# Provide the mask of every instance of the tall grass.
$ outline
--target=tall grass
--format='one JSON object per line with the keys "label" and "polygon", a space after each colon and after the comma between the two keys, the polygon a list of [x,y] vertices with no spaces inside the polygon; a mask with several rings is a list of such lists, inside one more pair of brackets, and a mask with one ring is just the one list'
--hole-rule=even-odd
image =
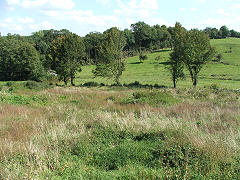
{"label": "tall grass", "polygon": [[[115,91],[114,89],[62,88],[49,89],[41,91],[38,95],[50,97],[54,103],[43,106],[8,104],[1,101],[0,114],[0,179],[238,179],[240,175],[240,136],[239,121],[240,107],[239,92],[209,87],[204,89],[183,89],[177,90],[167,89],[154,91],[157,95],[153,97],[167,100],[166,95],[171,97],[170,102],[174,98],[174,103],[162,103],[162,101],[151,101],[152,91],[148,91],[130,90]],[[137,93],[141,100],[134,103],[122,103],[122,99],[127,99]]]}

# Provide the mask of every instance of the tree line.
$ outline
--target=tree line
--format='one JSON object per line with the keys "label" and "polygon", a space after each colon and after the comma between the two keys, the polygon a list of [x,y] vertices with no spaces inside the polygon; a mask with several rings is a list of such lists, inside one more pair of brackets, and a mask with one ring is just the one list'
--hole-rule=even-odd
{"label": "tree line", "polygon": [[[169,48],[173,49],[168,64],[169,71],[171,71],[174,88],[178,79],[184,78],[183,68],[187,68],[193,81],[193,85],[197,85],[197,76],[202,67],[206,62],[214,54],[209,42],[209,38],[239,37],[239,33],[232,30],[230,32],[226,26],[221,27],[220,30],[216,31],[216,28],[207,28],[201,31],[196,29],[188,31],[178,23],[174,27],[170,27],[157,25],[151,26],[143,22],[138,22],[131,25],[131,29],[126,29],[122,31],[115,27],[108,29],[102,33],[98,32],[92,32],[83,37],[81,37],[65,29],[61,30],[44,30],[35,32],[30,36],[10,35],[0,37],[0,80],[4,81],[29,80],[41,81],[53,71],[57,74],[58,78],[66,84],[70,81],[73,86],[76,72],[80,72],[82,66],[92,64],[97,65],[93,71],[94,77],[98,76],[108,78],[113,78],[118,86],[120,83],[120,77],[126,66],[125,59],[127,57],[142,54],[142,52],[149,52],[164,48]],[[214,34],[215,31],[218,33]]]}

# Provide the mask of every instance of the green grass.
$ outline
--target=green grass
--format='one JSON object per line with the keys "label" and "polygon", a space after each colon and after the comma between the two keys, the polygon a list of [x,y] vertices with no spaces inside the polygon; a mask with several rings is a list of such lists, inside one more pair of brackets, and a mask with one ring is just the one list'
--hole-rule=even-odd
{"label": "green grass", "polygon": [[[167,89],[140,89],[136,88],[128,89],[124,87],[95,87],[91,88],[79,87],[57,87],[40,90],[19,88],[12,92],[4,88],[0,93],[0,179],[140,179],[237,179],[240,175],[240,162],[239,157],[240,137],[239,118],[240,108],[239,91],[222,89],[215,85],[205,88]],[[30,87],[40,87],[33,83]]]}
{"label": "green grass", "polygon": [[[211,62],[206,65],[202,70],[199,75],[198,84],[199,87],[209,86],[212,84],[217,84],[220,88],[237,89],[240,87],[240,39],[232,38],[226,38],[228,39],[211,40],[211,44],[216,48],[217,52],[223,54],[223,63],[215,63]],[[165,62],[169,57],[169,53],[172,51],[164,50],[161,52],[156,52],[148,55],[148,59],[143,62],[145,63],[139,63],[139,59],[138,56],[126,59],[127,63],[127,67],[121,78],[121,84],[128,84],[137,81],[143,84],[150,84],[152,85],[157,84],[161,86],[165,86],[172,87],[172,84],[169,72],[166,68]],[[94,68],[94,66],[88,66],[83,68],[83,72],[79,73],[76,80],[77,84],[81,84],[87,82],[94,81],[100,83],[109,84],[113,84],[112,80],[97,78],[93,79],[92,71]],[[193,86],[192,85],[188,72],[186,72],[187,77],[186,80],[180,81],[179,80],[178,87],[184,88]],[[231,46],[232,48],[232,53],[226,53]],[[161,57],[159,61],[154,60],[159,56]]]}

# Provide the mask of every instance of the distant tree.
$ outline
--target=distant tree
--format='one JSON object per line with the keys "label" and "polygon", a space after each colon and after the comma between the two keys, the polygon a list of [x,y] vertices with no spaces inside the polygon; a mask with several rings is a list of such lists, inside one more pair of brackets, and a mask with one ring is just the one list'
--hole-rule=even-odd
{"label": "distant tree", "polygon": [[187,33],[186,29],[184,29],[180,23],[176,23],[174,29],[172,30],[173,44],[173,51],[170,55],[170,57],[168,61],[167,60],[168,65],[167,68],[170,72],[171,74],[171,78],[173,83],[173,87],[176,88],[177,81],[180,79],[183,79],[185,76],[183,72],[184,67],[183,58],[183,53],[182,51],[183,45],[185,42],[186,35]]}
{"label": "distant tree", "polygon": [[214,48],[211,47],[209,38],[203,31],[195,30],[188,31],[183,39],[183,43],[179,46],[182,48],[181,54],[182,52],[182,57],[181,55],[182,60],[187,68],[189,72],[194,86],[198,85],[197,84],[198,75],[204,65],[213,57],[215,52]]}
{"label": "distant tree", "polygon": [[234,30],[230,30],[230,37],[234,37],[239,38],[240,37],[240,33]]}
{"label": "distant tree", "polygon": [[153,33],[154,37],[153,35],[154,48],[157,49],[166,48],[171,47],[171,35],[168,31],[167,27],[165,25],[161,26],[159,25],[155,25],[152,27],[155,31],[155,33]]}
{"label": "distant tree", "polygon": [[123,49],[126,43],[126,40],[122,31],[121,32],[118,28],[114,27],[104,32],[104,38],[101,45],[98,50],[98,62],[96,66],[96,68],[93,72],[95,76],[95,77],[112,78],[113,78],[116,84],[120,86],[120,77],[125,69],[125,63],[123,55]]}
{"label": "distant tree", "polygon": [[75,78],[76,73],[81,71],[81,67],[84,63],[85,53],[85,47],[82,38],[75,34],[71,33],[67,33],[60,36],[55,40],[53,42],[51,48],[50,55],[56,66],[56,71],[58,75],[60,80],[63,80],[66,85],[67,85],[69,79],[71,80],[71,84],[74,85],[73,81]]}
{"label": "distant tree", "polygon": [[142,48],[146,49],[150,48],[152,40],[152,28],[147,24],[143,22],[138,22],[136,23],[131,25],[131,28],[133,32],[135,39],[137,50],[138,48],[140,52]]}
{"label": "distant tree", "polygon": [[226,26],[222,26],[219,31],[221,38],[225,38],[230,36],[230,32],[228,28]]}
{"label": "distant tree", "polygon": [[135,49],[136,48],[135,39],[134,35],[132,31],[128,29],[126,29],[123,31],[124,35],[124,36],[126,40],[126,44],[124,48],[124,51],[130,51]]}
{"label": "distant tree", "polygon": [[103,34],[98,32],[92,32],[88,34],[83,38],[83,39],[86,49],[86,53],[87,57],[93,64],[97,64],[98,53],[97,50],[100,45],[101,45],[103,38]]}
{"label": "distant tree", "polygon": [[35,48],[29,43],[25,41],[21,41],[12,37],[11,38],[7,37],[0,37],[0,80],[4,80],[5,81],[9,80],[14,81],[34,80],[38,81],[42,79],[44,75],[43,67],[40,61],[39,56]]}

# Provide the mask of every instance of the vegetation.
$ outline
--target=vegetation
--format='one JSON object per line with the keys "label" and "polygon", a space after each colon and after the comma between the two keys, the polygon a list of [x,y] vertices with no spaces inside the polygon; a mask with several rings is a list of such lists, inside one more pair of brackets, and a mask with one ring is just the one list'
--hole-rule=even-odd
{"label": "vegetation", "polygon": [[74,85],[73,81],[77,72],[81,71],[81,67],[84,63],[85,51],[85,47],[81,38],[75,34],[68,33],[68,34],[63,35],[58,37],[57,39],[53,41],[52,46],[50,52],[51,61],[55,66],[56,73],[59,75],[59,79],[64,81],[64,82],[67,86],[67,83],[69,79],[71,80],[71,84]]}
{"label": "vegetation", "polygon": [[181,89],[175,90],[171,89],[145,90],[134,89],[130,90],[123,87],[113,88],[65,88],[58,87],[36,91],[23,87],[13,92],[8,91],[10,87],[4,85],[1,94],[1,98],[0,164],[0,179],[76,179],[80,178],[87,179],[158,179],[189,179],[193,178],[206,179],[236,179],[240,176],[239,151],[239,116],[240,110],[239,91],[221,89],[214,85],[206,88]]}
{"label": "vegetation", "polygon": [[117,85],[120,85],[120,77],[125,69],[125,64],[123,54],[123,49],[125,45],[126,42],[122,32],[121,32],[116,28],[111,28],[104,33],[104,38],[98,50],[99,57],[98,62],[96,66],[96,68],[93,72],[96,77],[98,76],[102,77],[113,78]]}
{"label": "vegetation", "polygon": [[40,80],[43,76],[43,67],[40,61],[39,56],[36,50],[33,46],[27,42],[23,41],[21,41],[11,38],[1,38],[0,36],[0,80],[5,81],[10,80],[14,81],[15,80],[36,80],[36,81]]}

